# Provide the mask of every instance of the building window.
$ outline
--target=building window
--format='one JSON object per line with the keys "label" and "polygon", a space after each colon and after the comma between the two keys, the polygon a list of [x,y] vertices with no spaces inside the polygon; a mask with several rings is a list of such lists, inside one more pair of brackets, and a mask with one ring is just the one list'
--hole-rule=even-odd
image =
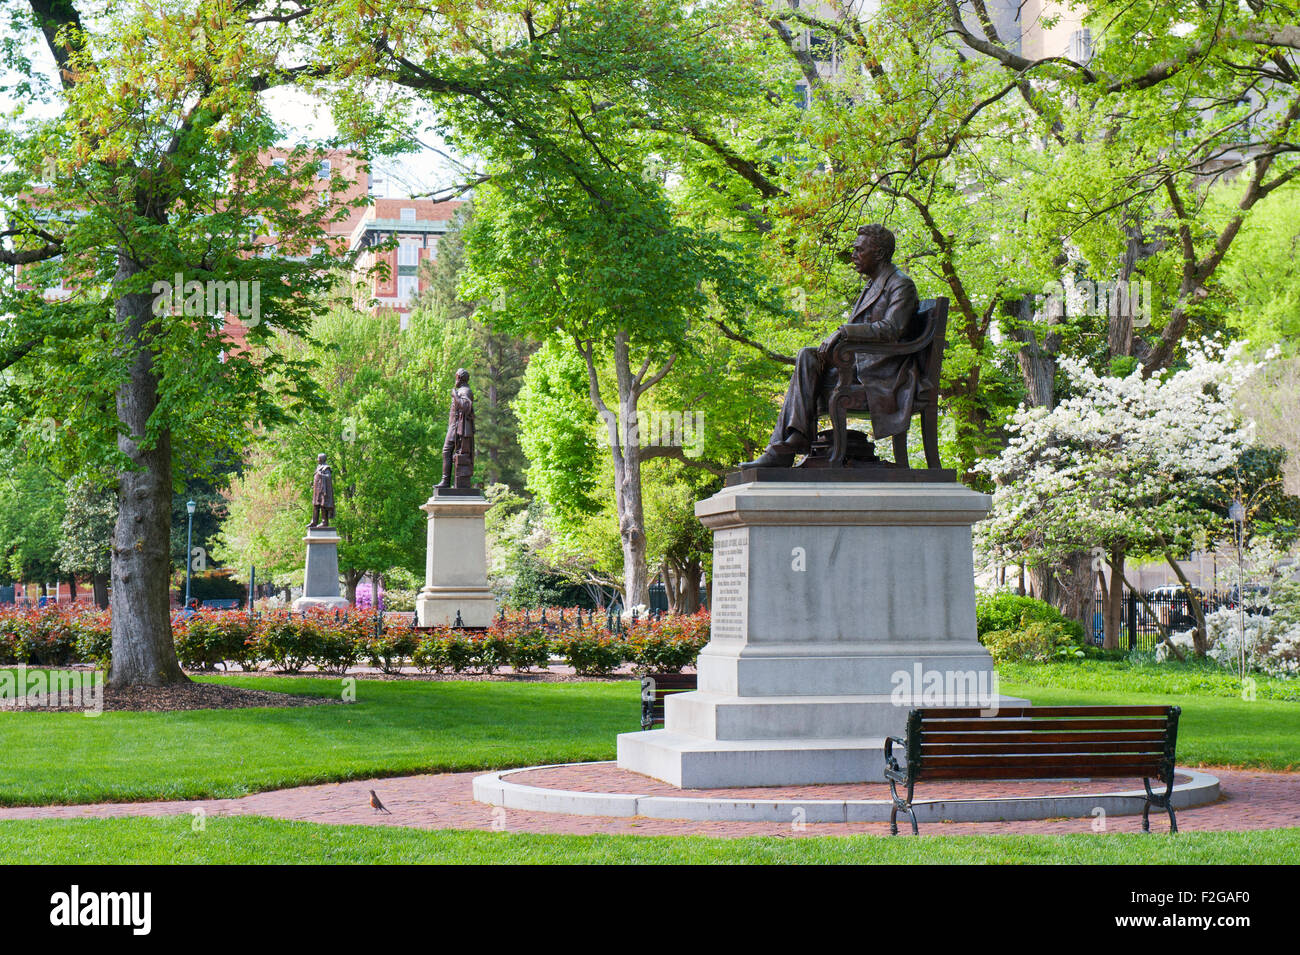
{"label": "building window", "polygon": [[418,291],[418,278],[415,276],[399,276],[398,283],[397,298],[402,304],[409,303]]}
{"label": "building window", "polygon": [[419,246],[418,242],[404,241],[399,245],[398,252],[398,266],[414,266],[418,265],[419,253]]}
{"label": "building window", "polygon": [[318,164],[318,178],[326,179],[330,178],[332,169],[331,166],[331,160],[327,159],[321,159]]}
{"label": "building window", "polygon": [[400,208],[400,221],[408,223],[414,223],[416,220],[416,210],[413,208]]}

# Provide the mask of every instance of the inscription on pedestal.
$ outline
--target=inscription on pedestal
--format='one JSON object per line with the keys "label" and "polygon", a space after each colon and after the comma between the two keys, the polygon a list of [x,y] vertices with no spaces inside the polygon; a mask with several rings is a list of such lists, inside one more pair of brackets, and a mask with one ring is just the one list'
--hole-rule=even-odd
{"label": "inscription on pedestal", "polygon": [[714,536],[713,585],[711,627],[711,640],[745,640],[747,632],[749,549],[749,528],[742,527],[715,530]]}

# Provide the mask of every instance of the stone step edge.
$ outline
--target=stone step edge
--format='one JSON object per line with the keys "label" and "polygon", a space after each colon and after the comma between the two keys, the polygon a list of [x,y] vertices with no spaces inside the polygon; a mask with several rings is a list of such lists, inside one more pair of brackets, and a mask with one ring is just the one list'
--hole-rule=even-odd
{"label": "stone step edge", "polygon": [[[632,793],[604,793],[551,789],[512,782],[506,777],[534,770],[612,764],[608,761],[531,766],[483,774],[473,780],[473,796],[479,802],[508,809],[586,816],[679,819],[695,821],[842,822],[887,822],[892,804],[889,800],[739,799],[698,796],[655,796]],[[1016,821],[1095,816],[1097,808],[1109,815],[1133,815],[1141,813],[1145,795],[1141,790],[1079,794],[964,799],[926,800],[921,782],[914,806],[918,823]],[[1181,766],[1175,772],[1189,779],[1175,785],[1172,801],[1176,810],[1213,803],[1221,797],[1218,777]],[[1153,831],[1164,831],[1168,817],[1162,810],[1151,810]]]}

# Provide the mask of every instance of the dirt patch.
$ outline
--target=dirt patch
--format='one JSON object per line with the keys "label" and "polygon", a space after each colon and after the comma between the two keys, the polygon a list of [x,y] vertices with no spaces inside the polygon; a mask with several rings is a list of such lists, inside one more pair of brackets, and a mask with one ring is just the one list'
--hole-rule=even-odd
{"label": "dirt patch", "polygon": [[295,707],[342,703],[342,698],[291,694],[206,683],[191,683],[162,687],[140,685],[74,690],[63,689],[40,696],[0,699],[0,711],[85,712],[101,708],[105,711],[139,711],[164,712],[215,709],[235,709],[255,707]]}

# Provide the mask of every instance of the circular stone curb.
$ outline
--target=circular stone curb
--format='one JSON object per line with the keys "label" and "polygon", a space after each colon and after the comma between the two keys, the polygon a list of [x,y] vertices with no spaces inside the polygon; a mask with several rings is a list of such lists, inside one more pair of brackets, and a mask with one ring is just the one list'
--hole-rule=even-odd
{"label": "circular stone curb", "polygon": [[[893,803],[889,800],[797,799],[762,800],[574,791],[526,785],[509,781],[509,777],[518,773],[569,766],[609,765],[605,763],[571,763],[524,767],[481,775],[473,780],[472,790],[475,801],[508,809],[575,815],[611,817],[643,817],[700,821],[789,822],[798,809],[804,812],[803,820],[812,823],[861,822],[888,822]],[[1146,796],[1142,790],[1128,791],[999,798],[917,800],[914,804],[917,822],[993,822],[1085,817],[1099,808],[1109,815],[1140,815]],[[1175,773],[1189,778],[1175,785],[1171,801],[1176,810],[1215,802],[1220,796],[1219,778],[1191,769],[1177,768]],[[1164,812],[1153,807],[1152,814],[1159,818]]]}

